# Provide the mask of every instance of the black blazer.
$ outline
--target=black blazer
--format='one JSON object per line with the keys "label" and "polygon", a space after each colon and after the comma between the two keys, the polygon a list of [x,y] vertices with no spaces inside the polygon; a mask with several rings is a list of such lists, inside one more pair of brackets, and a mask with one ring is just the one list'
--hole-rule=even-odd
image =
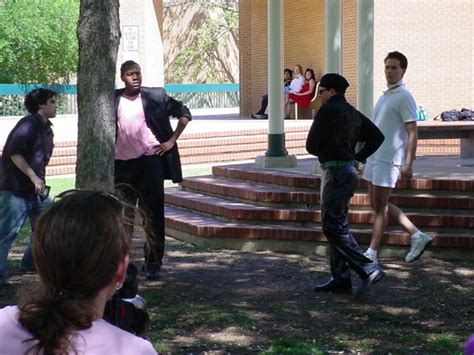
{"label": "black blazer", "polygon": [[[141,87],[140,90],[146,122],[149,128],[160,142],[165,142],[170,138],[173,132],[169,117],[172,116],[178,118],[185,116],[189,120],[193,119],[189,110],[182,102],[167,95],[164,89],[160,87],[156,88]],[[164,166],[164,178],[172,180],[175,183],[182,181],[182,170],[177,143],[174,147],[163,156]],[[120,98],[125,89],[119,89],[115,91],[115,113],[117,121],[117,111]]]}

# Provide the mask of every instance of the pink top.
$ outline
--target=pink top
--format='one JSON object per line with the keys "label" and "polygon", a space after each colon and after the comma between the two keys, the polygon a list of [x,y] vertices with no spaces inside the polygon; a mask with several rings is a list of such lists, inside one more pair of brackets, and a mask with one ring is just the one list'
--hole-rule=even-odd
{"label": "pink top", "polygon": [[155,154],[156,150],[160,143],[147,125],[142,103],[141,93],[136,98],[132,99],[122,96],[120,100],[117,112],[117,137],[115,158],[119,160],[128,160],[137,158],[146,155],[151,155]]}
{"label": "pink top", "polygon": [[[150,342],[143,339],[114,326],[102,319],[93,321],[91,328],[79,331],[79,336],[73,341],[79,355],[101,355],[105,354],[128,355],[155,355],[157,354]],[[18,321],[18,315],[19,311],[17,306],[8,306],[0,310],[0,355],[24,354],[36,341],[23,342],[33,337],[31,333],[20,325]]]}

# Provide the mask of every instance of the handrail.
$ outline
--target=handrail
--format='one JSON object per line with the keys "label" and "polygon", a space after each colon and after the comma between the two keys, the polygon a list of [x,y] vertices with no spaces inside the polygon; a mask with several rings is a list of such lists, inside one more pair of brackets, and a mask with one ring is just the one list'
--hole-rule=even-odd
{"label": "handrail", "polygon": [[74,95],[78,93],[77,92],[76,85],[71,85],[49,84],[0,84],[0,95],[26,95],[30,91],[36,88],[42,87],[45,88],[49,88],[61,94],[70,94]]}

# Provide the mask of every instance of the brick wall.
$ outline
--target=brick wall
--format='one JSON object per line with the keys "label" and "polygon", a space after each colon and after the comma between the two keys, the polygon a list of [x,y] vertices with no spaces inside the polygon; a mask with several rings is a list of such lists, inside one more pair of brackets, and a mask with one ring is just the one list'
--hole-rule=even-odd
{"label": "brick wall", "polygon": [[473,44],[474,12],[474,2],[470,0],[399,0],[395,3],[391,0],[376,0],[375,5],[375,18],[374,31],[375,35],[374,58],[374,101],[378,98],[385,87],[385,82],[383,60],[389,51],[398,50],[405,54],[408,59],[408,67],[404,81],[415,98],[416,102],[425,106],[432,117],[445,110],[464,107],[474,108],[474,67],[473,62],[474,48]]}
{"label": "brick wall", "polygon": [[[376,0],[375,4],[374,33],[374,100],[377,100],[385,86],[383,59],[389,51],[398,50],[406,54],[409,61],[405,82],[419,104],[423,104],[432,117],[445,110],[464,107],[474,108],[474,40],[474,0]],[[259,107],[261,95],[267,92],[267,15],[266,0],[240,0],[240,34],[241,38],[240,53],[241,113],[247,116]],[[319,77],[324,69],[324,26],[325,0],[285,0],[284,13],[284,67],[292,67],[296,64],[315,69]],[[344,0],[343,5],[343,72],[351,84],[347,94],[348,100],[356,105],[357,69],[357,0]]]}
{"label": "brick wall", "polygon": [[[240,8],[240,73],[241,95],[241,115],[249,115],[257,110],[260,106],[261,96],[267,93],[267,59],[267,0],[241,0],[239,4]],[[300,64],[304,69],[308,67],[314,69],[318,80],[324,68],[324,0],[284,0],[284,66],[293,69],[296,64]],[[308,110],[302,110],[303,116],[309,117]]]}

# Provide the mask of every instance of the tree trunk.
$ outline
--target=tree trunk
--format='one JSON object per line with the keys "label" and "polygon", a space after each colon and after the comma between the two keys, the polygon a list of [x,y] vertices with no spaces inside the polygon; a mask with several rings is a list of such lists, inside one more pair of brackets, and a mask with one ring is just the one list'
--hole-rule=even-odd
{"label": "tree trunk", "polygon": [[115,130],[114,93],[117,54],[120,38],[119,11],[119,0],[80,0],[80,14],[77,29],[79,48],[78,81],[78,113],[79,117],[77,162],[76,169],[76,188],[82,188],[112,190],[114,177]]}

